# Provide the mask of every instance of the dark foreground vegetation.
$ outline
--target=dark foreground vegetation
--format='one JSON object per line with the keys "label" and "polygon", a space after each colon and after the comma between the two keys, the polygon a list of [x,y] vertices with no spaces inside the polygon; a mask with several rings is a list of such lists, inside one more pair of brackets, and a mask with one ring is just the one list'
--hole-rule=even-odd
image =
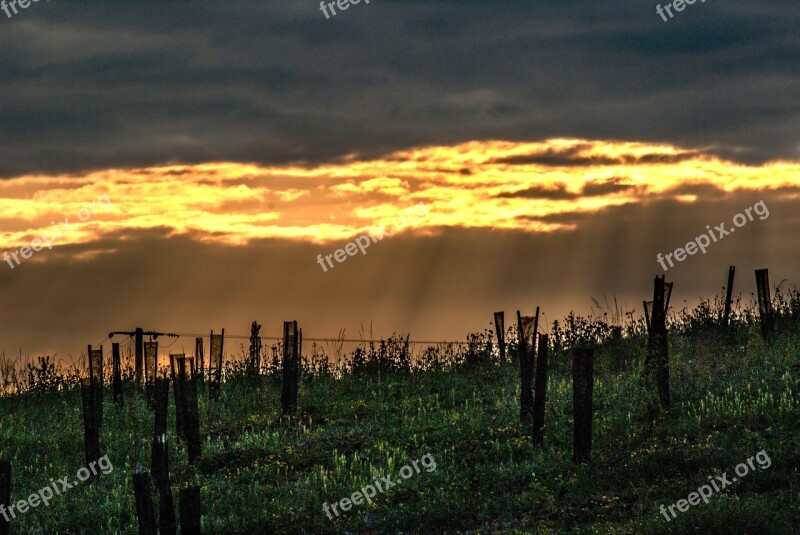
{"label": "dark foreground vegetation", "polygon": [[[643,322],[614,312],[589,320],[572,317],[550,327],[550,376],[543,448],[532,447],[531,429],[519,421],[519,370],[512,328],[507,362],[500,362],[489,332],[470,336],[466,346],[410,349],[401,337],[356,349],[341,368],[330,365],[318,349],[305,353],[297,416],[280,416],[280,374],[274,357],[256,378],[240,365],[229,365],[219,400],[200,397],[202,456],[195,466],[187,465],[186,447],[175,439],[174,404],[170,409],[168,442],[173,493],[191,483],[201,486],[203,534],[292,533],[760,533],[800,533],[799,473],[800,441],[800,326],[797,294],[775,298],[776,338],[769,347],[762,342],[757,313],[737,306],[729,330],[721,330],[716,302],[670,316],[669,335],[672,405],[653,411],[642,370],[648,340]],[[20,500],[84,466],[81,401],[76,372],[52,367],[46,358],[17,378],[7,362],[1,378],[14,393],[0,397],[0,449],[13,463],[13,501]],[[128,379],[121,408],[106,400],[100,444],[115,468],[94,483],[83,483],[11,522],[11,534],[138,533],[131,474],[138,462],[149,468],[153,419],[139,388]],[[578,466],[571,463],[572,427],[571,346],[588,341],[596,343],[592,463]],[[668,523],[658,508],[685,498],[714,475],[723,474],[763,449],[771,459],[770,468],[756,470]],[[357,505],[329,521],[322,503],[333,503],[428,453],[435,458],[437,469],[418,473],[376,497],[371,505]]]}

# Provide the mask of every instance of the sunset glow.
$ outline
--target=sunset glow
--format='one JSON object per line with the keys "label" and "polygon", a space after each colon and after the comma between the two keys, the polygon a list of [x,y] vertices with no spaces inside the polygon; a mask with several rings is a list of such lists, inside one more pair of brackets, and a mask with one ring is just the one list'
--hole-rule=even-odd
{"label": "sunset glow", "polygon": [[[613,206],[670,198],[687,204],[695,201],[698,187],[724,192],[789,188],[785,195],[796,195],[795,188],[800,186],[800,162],[775,162],[752,167],[723,160],[700,150],[688,150],[666,145],[554,139],[538,143],[476,142],[399,151],[374,160],[347,158],[345,162],[308,167],[294,166],[271,167],[223,162],[202,164],[98,171],[80,176],[24,176],[0,182],[0,205],[4,218],[0,247],[10,249],[29,242],[56,222],[70,216],[71,231],[56,244],[88,243],[107,233],[165,227],[172,234],[191,236],[195,240],[240,245],[259,238],[279,238],[319,243],[346,239],[377,226],[392,224],[393,218],[418,202],[427,205],[429,218],[402,232],[432,232],[441,227],[483,228],[543,232],[574,229],[568,215],[599,212]],[[113,201],[113,211],[95,213],[87,222],[77,222],[76,212],[104,193]]]}

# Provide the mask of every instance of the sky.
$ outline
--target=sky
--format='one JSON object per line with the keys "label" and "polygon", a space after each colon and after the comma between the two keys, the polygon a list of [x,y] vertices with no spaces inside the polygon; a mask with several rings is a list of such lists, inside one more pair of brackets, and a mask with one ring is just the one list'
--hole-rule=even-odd
{"label": "sky", "polygon": [[[790,287],[800,279],[798,246],[800,183],[800,16],[794,1],[709,0],[688,5],[665,23],[652,3],[640,1],[508,2],[371,0],[326,18],[317,2],[64,2],[35,2],[10,17],[0,11],[0,249],[0,350],[8,356],[77,358],[113,331],[140,328],[185,334],[163,351],[192,353],[195,333],[248,334],[253,319],[264,325],[262,335],[279,336],[283,321],[297,320],[306,337],[334,338],[343,328],[348,338],[409,333],[415,340],[464,340],[467,333],[492,329],[492,312],[531,314],[539,305],[549,325],[571,310],[584,314],[621,310],[639,315],[658,273],[675,283],[672,304],[676,310],[721,293],[729,265],[737,265],[736,293],[749,300],[754,288],[753,269],[769,267],[772,286]],[[705,249],[678,261],[675,250],[711,231],[714,239]],[[244,339],[230,338],[227,352],[240,352]]]}

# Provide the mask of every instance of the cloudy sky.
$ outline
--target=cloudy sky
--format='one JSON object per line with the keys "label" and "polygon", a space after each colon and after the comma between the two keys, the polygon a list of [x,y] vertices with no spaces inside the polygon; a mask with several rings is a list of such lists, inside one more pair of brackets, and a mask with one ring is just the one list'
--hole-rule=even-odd
{"label": "cloudy sky", "polygon": [[[550,323],[570,310],[590,313],[593,299],[614,301],[637,314],[662,268],[656,260],[722,223],[735,231],[667,270],[667,279],[676,282],[672,302],[677,308],[720,293],[729,264],[737,265],[737,289],[748,299],[754,287],[753,269],[769,266],[772,285],[800,281],[800,213],[800,39],[796,1],[698,1],[664,23],[653,3],[638,1],[510,2],[374,0],[353,5],[327,20],[316,1],[146,2],[36,2],[9,18],[0,11],[0,251],[7,255],[0,264],[0,349],[8,355],[78,355],[112,330],[152,329],[178,332],[247,334],[251,320],[259,320],[266,335],[279,335],[282,321],[298,319],[306,337],[358,336],[362,325],[376,336],[400,332],[421,340],[462,339],[466,333],[490,328],[493,310],[530,313],[540,305]],[[762,200],[760,211],[738,229],[732,219]],[[335,254],[362,236],[365,254]],[[193,340],[184,336],[168,350],[192,352]],[[230,352],[247,341],[231,339]]]}

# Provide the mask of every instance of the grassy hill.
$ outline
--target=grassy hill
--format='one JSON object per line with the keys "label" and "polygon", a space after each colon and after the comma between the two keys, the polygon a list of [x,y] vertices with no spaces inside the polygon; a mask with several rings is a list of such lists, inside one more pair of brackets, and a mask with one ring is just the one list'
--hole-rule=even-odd
{"label": "grassy hill", "polygon": [[[608,322],[571,317],[551,328],[550,372],[544,448],[532,447],[531,429],[519,419],[519,369],[513,336],[507,361],[500,362],[487,333],[474,334],[462,349],[431,348],[413,355],[400,338],[350,354],[341,374],[320,356],[305,358],[296,417],[280,416],[280,376],[274,362],[258,378],[248,377],[240,366],[230,366],[218,401],[200,395],[203,454],[197,465],[188,466],[185,446],[176,440],[173,405],[170,410],[168,441],[173,494],[188,484],[200,484],[204,533],[225,534],[277,533],[800,533],[800,474],[800,377],[792,367],[800,358],[800,331],[792,299],[777,303],[778,336],[769,348],[761,341],[757,319],[750,308],[736,312],[727,335],[718,327],[718,309],[712,303],[671,316],[669,333],[672,406],[655,412],[642,375],[647,342],[641,321]],[[11,534],[137,533],[131,473],[138,462],[149,468],[153,417],[139,388],[128,380],[120,409],[107,399],[100,443],[114,469],[95,483],[82,483],[11,521]],[[84,464],[81,401],[75,375],[50,368],[44,361],[20,387],[25,391],[0,398],[0,449],[13,463],[13,501],[21,500],[57,479],[74,475]],[[580,340],[596,344],[592,463],[580,466],[572,465],[572,394],[570,347]],[[668,522],[659,509],[685,498],[715,476],[735,477],[735,467],[760,452],[769,457],[769,467],[755,464],[748,474]],[[324,509],[384,476],[400,483],[329,519]],[[416,460],[418,467],[405,480],[399,471]]]}

